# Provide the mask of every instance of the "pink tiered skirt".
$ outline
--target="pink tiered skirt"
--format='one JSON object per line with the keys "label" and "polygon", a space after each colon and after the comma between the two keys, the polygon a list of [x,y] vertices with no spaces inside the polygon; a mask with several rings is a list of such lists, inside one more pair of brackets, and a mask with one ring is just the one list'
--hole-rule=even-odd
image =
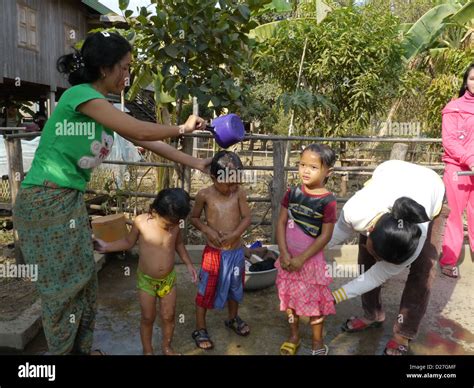
{"label": "pink tiered skirt", "polygon": [[[326,270],[326,263],[322,250],[319,253],[308,259],[298,271],[292,272],[287,271],[281,268],[279,260],[274,264],[278,271],[276,282],[280,301],[280,310],[285,311],[288,309],[293,309],[297,315],[306,316],[317,316],[335,314],[334,300],[328,285],[333,281]],[[300,227],[293,223],[291,228],[287,223],[286,232],[286,240],[289,253],[291,257],[295,257],[304,251],[314,242],[313,238],[305,234]]]}

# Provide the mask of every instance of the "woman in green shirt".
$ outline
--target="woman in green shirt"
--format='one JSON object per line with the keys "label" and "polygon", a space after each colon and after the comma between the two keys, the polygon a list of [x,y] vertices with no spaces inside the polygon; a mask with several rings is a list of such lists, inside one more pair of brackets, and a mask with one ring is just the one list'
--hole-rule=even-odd
{"label": "woman in green shirt", "polygon": [[174,161],[202,170],[206,168],[206,160],[195,159],[158,140],[204,128],[205,122],[199,117],[193,115],[181,126],[169,126],[140,121],[116,109],[104,98],[108,93],[120,94],[129,76],[132,48],[126,39],[115,33],[99,32],[87,37],[80,52],[63,56],[57,61],[57,67],[60,72],[68,74],[71,86],[61,97],[52,115],[45,125],[31,168],[24,180],[13,210],[14,220],[26,263],[39,266],[37,286],[42,299],[42,315],[43,325],[50,354],[90,354],[91,350],[97,303],[97,279],[89,220],[83,196],[93,168],[99,165],[111,151],[114,131],[136,144]]}

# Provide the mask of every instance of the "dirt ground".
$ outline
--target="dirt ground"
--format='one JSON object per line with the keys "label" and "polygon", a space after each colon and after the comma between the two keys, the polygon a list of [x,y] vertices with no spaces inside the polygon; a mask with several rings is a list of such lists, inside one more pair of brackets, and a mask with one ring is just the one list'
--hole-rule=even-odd
{"label": "dirt ground", "polygon": [[[13,320],[18,317],[21,313],[35,302],[38,296],[36,289],[35,284],[27,279],[9,278],[0,278],[0,320],[7,321]],[[8,259],[4,257],[0,257],[0,265],[14,264],[14,259]]]}
{"label": "dirt ground", "polygon": [[[240,316],[248,322],[251,328],[250,337],[240,337],[225,327],[223,323],[227,316],[226,310],[213,310],[208,312],[208,328],[216,349],[207,352],[196,348],[190,335],[195,328],[195,311],[194,300],[197,288],[189,280],[185,265],[177,265],[178,283],[177,287],[176,325],[173,343],[176,350],[188,355],[277,355],[281,344],[288,337],[288,325],[284,314],[279,311],[279,302],[275,286],[258,291],[246,292],[239,311]],[[474,355],[474,313],[471,300],[472,282],[474,278],[474,263],[470,260],[461,266],[461,278],[456,281],[437,275],[433,285],[431,299],[417,338],[410,344],[410,355]],[[99,348],[111,355],[140,355],[142,351],[139,332],[140,310],[136,290],[136,258],[128,257],[122,260],[110,259],[99,274],[99,287],[98,310],[94,340],[94,348]],[[392,334],[392,327],[397,315],[403,287],[408,270],[385,283],[382,293],[383,304],[386,312],[386,323],[380,328],[353,334],[342,332],[340,328],[347,318],[361,314],[360,298],[355,298],[336,306],[336,315],[328,316],[324,330],[324,337],[332,355],[380,355]],[[301,325],[302,344],[298,355],[309,354],[311,345],[311,330],[305,319]],[[22,354],[43,354],[47,350],[44,336],[40,334],[28,346]],[[161,329],[157,317],[153,338],[155,353],[160,354]],[[336,278],[330,288],[336,288],[350,280],[346,278]]]}

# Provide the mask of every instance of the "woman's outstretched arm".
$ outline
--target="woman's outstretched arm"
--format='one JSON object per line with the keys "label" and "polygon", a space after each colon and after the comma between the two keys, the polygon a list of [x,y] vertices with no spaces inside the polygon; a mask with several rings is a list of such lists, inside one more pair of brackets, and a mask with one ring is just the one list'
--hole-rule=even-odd
{"label": "woman's outstretched arm", "polygon": [[200,117],[193,115],[189,116],[185,123],[181,125],[163,125],[139,120],[117,109],[105,99],[93,99],[78,105],[77,110],[87,116],[124,137],[127,137],[141,141],[155,140],[160,140],[172,137],[176,137],[184,133],[188,133],[198,129],[204,129],[205,125],[205,121]]}
{"label": "woman's outstretched arm", "polygon": [[175,162],[181,164],[197,169],[205,173],[209,173],[209,168],[212,158],[202,159],[196,158],[190,155],[178,150],[172,146],[168,144],[161,141],[142,141],[136,140],[132,138],[127,139],[136,145],[147,149],[167,159]]}

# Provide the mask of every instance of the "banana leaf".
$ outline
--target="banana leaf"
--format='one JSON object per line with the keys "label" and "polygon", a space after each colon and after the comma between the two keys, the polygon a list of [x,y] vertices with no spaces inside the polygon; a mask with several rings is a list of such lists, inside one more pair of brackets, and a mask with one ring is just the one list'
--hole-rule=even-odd
{"label": "banana leaf", "polygon": [[[301,20],[315,20],[319,24],[327,15],[332,9],[331,7],[327,5],[324,1],[320,0],[316,0],[316,18],[312,17],[296,18],[281,20],[263,24],[258,26],[252,30],[248,34],[249,38],[254,39],[258,42],[262,42],[274,36],[276,32],[281,25],[282,22],[286,22],[290,23],[297,22]],[[278,6],[279,12],[285,12],[285,10],[291,10],[291,4],[289,9],[284,8],[287,6],[282,5],[285,1],[278,2],[274,0],[271,5],[267,6]]]}
{"label": "banana leaf", "polygon": [[443,30],[448,19],[460,9],[460,6],[454,3],[446,3],[434,7],[424,14],[421,18],[417,20],[404,36],[402,43],[404,51],[404,57],[409,60],[422,51],[429,47],[429,46],[439,35]]}
{"label": "banana leaf", "polygon": [[451,17],[450,18],[450,22],[453,22],[460,25],[465,25],[474,22],[474,2],[472,1],[471,1],[465,5],[457,12]]}

